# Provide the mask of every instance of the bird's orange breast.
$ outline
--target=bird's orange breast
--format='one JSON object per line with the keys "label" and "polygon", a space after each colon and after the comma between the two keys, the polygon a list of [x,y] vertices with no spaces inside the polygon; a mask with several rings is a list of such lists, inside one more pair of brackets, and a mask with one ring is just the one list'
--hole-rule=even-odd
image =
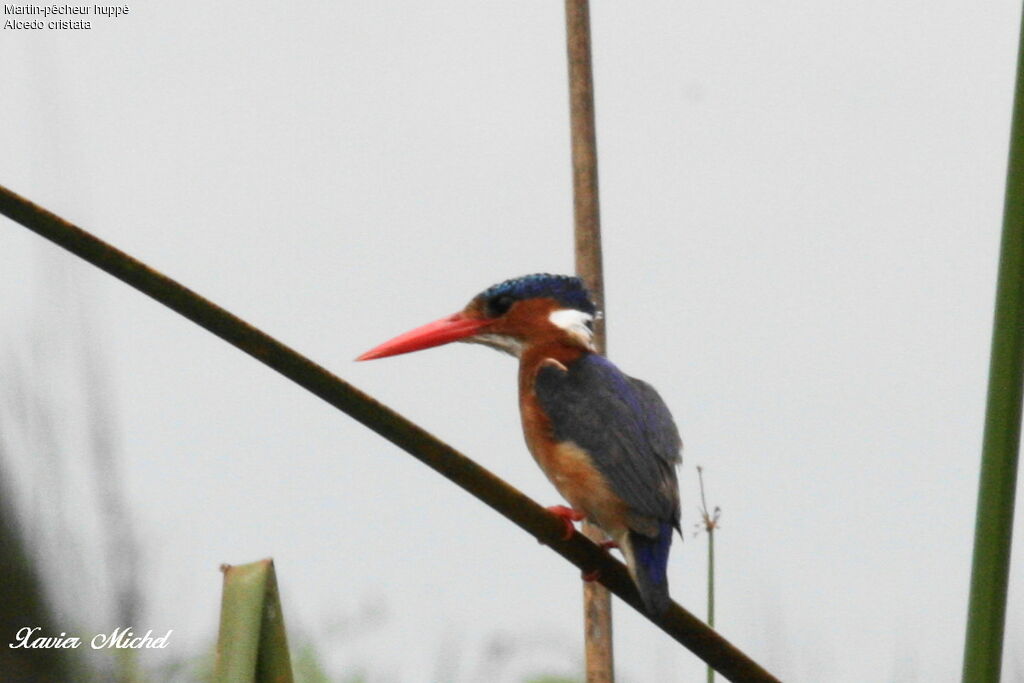
{"label": "bird's orange breast", "polygon": [[520,408],[525,439],[534,458],[547,477],[573,508],[587,515],[588,519],[602,527],[612,538],[626,532],[627,507],[624,501],[612,491],[604,475],[600,472],[587,452],[571,441],[557,441],[551,422],[541,407],[532,389],[532,379],[540,367],[546,362],[560,362],[550,358],[543,358],[534,364],[533,368],[523,367],[529,374],[520,384]]}

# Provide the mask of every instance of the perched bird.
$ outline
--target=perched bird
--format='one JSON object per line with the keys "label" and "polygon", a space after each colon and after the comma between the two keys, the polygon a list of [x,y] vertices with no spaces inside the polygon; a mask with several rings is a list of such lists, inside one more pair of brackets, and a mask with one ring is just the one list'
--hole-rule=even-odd
{"label": "perched bird", "polygon": [[669,410],[657,392],[645,382],[628,376],[596,351],[593,341],[593,321],[598,312],[580,278],[562,275],[536,274],[503,281],[476,295],[462,311],[402,334],[361,355],[357,360],[368,360],[415,351],[455,341],[483,344],[519,357],[519,404],[526,443],[537,463],[572,508],[557,506],[548,509],[567,521],[567,539],[572,533],[571,522],[586,518],[601,528],[621,550],[648,611],[661,614],[670,602],[666,572],[673,530],[680,530],[680,503],[675,469],[680,462],[681,440]]}

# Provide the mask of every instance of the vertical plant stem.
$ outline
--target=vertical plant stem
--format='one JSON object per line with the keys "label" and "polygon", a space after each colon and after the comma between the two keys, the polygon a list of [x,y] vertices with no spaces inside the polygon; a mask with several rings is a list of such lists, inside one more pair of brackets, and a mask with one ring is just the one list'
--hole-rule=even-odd
{"label": "vertical plant stem", "polygon": [[1022,18],[1010,143],[1002,238],[1000,251],[985,427],[983,441],[963,675],[964,683],[999,681],[1004,631],[1018,457],[1021,429],[1022,377],[1024,373],[1024,22]]}
{"label": "vertical plant stem", "polygon": [[567,37],[571,127],[571,140],[574,198],[574,232],[576,273],[585,280],[597,307],[604,314],[594,321],[595,344],[601,353],[607,353],[607,341],[605,331],[606,310],[605,305],[598,181],[598,168],[588,0],[566,0]]}
{"label": "vertical plant stem", "polygon": [[[710,627],[714,629],[715,619],[715,572],[714,549],[714,528],[708,529],[708,584],[707,607],[708,615],[707,622]],[[714,683],[715,675],[714,669],[708,665],[707,670],[707,683]]]}
{"label": "vertical plant stem", "polygon": [[[708,535],[707,612],[708,610],[707,623],[714,630],[715,616],[714,534],[719,519],[720,509],[716,507],[714,513],[709,512],[706,500],[703,478],[703,467],[698,464],[697,468],[701,501],[701,513],[703,526]],[[715,675],[714,668],[709,666],[707,670],[707,683],[714,683]]]}
{"label": "vertical plant stem", "polygon": [[[598,186],[597,160],[589,13],[588,0],[565,0],[568,58],[574,203],[574,231],[576,272],[587,284],[599,310],[604,311],[604,296]],[[586,582],[583,588],[586,672],[587,683],[611,683],[614,679],[611,604],[609,591],[598,582]],[[595,323],[595,343],[599,351],[604,352],[606,348],[604,317],[600,317]],[[596,527],[585,521],[582,532],[593,541],[600,542],[605,535]]]}

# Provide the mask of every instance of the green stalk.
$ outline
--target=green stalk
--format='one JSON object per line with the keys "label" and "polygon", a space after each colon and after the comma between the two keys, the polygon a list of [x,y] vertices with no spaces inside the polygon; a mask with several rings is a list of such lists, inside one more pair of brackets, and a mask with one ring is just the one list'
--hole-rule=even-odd
{"label": "green stalk", "polygon": [[[715,584],[714,561],[714,528],[712,525],[708,530],[708,587],[707,604],[708,616],[707,620],[708,626],[714,629],[715,621]],[[715,675],[714,669],[708,665],[707,670],[707,683],[714,683]]]}
{"label": "green stalk", "polygon": [[[716,506],[713,513],[709,511],[706,500],[703,478],[703,467],[698,464],[697,468],[701,501],[701,510],[702,523],[708,537],[707,606],[707,625],[714,630],[715,618],[715,608],[714,533],[718,526],[721,510]],[[715,671],[713,667],[707,666],[707,683],[714,683]]]}
{"label": "green stalk", "polygon": [[[1018,454],[1021,429],[1022,380],[1024,376],[1024,49],[1019,46],[1002,235],[997,286],[985,427],[983,442],[963,674],[963,683],[987,683],[999,680],[1004,632]],[[1024,37],[1024,20],[1023,16],[1020,36]]]}
{"label": "green stalk", "polygon": [[268,559],[244,565],[223,567],[224,579],[221,614],[214,679],[218,683],[246,681],[289,683],[293,680],[288,646],[274,568],[272,560]]}

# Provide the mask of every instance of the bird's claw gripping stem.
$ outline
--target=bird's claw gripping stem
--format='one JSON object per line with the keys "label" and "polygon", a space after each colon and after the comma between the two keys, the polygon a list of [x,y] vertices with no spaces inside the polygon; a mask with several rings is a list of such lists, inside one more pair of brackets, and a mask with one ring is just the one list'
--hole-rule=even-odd
{"label": "bird's claw gripping stem", "polygon": [[[586,583],[590,583],[599,580],[601,573],[601,569],[593,569],[595,570],[581,572],[581,579]],[[598,543],[597,545],[601,548],[607,551],[611,549],[615,549],[619,548],[619,544],[613,540],[607,540]]]}
{"label": "bird's claw gripping stem", "polygon": [[569,540],[575,531],[573,523],[585,519],[585,515],[563,505],[547,506],[547,510],[562,520],[565,524],[566,530],[561,540]]}

